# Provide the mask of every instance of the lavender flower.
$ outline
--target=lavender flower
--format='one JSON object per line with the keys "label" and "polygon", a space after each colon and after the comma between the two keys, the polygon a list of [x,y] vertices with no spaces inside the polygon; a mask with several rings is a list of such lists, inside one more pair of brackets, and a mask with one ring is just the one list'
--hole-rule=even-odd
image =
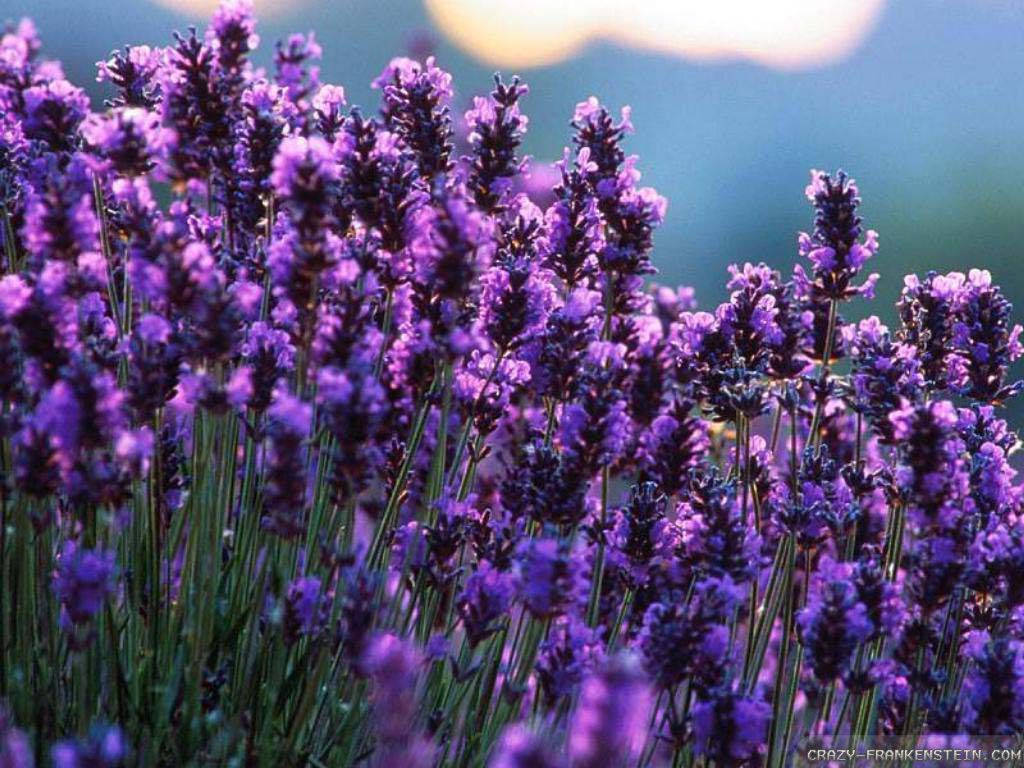
{"label": "lavender flower", "polygon": [[428,179],[449,169],[449,158],[452,150],[451,139],[452,132],[449,105],[453,94],[450,75],[436,66],[432,56],[423,64],[407,58],[394,58],[372,85],[382,91],[381,113],[387,125],[415,155],[421,176]]}
{"label": "lavender flower", "polygon": [[637,638],[637,644],[643,654],[646,668],[654,681],[663,689],[671,689],[688,679],[696,691],[707,691],[720,685],[725,678],[729,661],[729,622],[743,592],[727,577],[721,579],[706,579],[697,583],[688,601],[680,594],[665,594],[665,601],[652,604],[643,616],[643,626]]}
{"label": "lavender flower", "polygon": [[547,702],[553,703],[572,695],[588,674],[604,661],[604,648],[599,631],[588,626],[576,616],[566,615],[553,622],[547,637],[540,647],[535,669],[537,678]]}
{"label": "lavender flower", "polygon": [[514,594],[515,586],[510,575],[499,571],[486,561],[481,561],[472,575],[467,579],[465,588],[457,601],[457,611],[463,623],[470,644],[474,646],[478,644],[497,630],[496,622],[506,614]]}
{"label": "lavender flower", "polygon": [[418,669],[420,665],[419,653],[393,634],[381,634],[370,640],[360,659],[360,668],[373,682],[374,729],[377,741],[372,764],[381,768],[394,765],[424,768],[432,763],[432,751],[428,743],[413,727]]}
{"label": "lavender flower", "polygon": [[807,663],[820,683],[827,684],[846,672],[858,644],[868,638],[873,630],[866,606],[859,598],[858,590],[852,582],[852,573],[850,565],[828,561],[820,564],[817,588],[812,592],[807,606],[799,615],[797,621]]}
{"label": "lavender flower", "polygon": [[964,683],[965,688],[963,726],[977,733],[983,732],[996,735],[1007,735],[1019,733],[1024,724],[1024,709],[1021,705],[1021,694],[1024,687],[1024,649],[1019,641],[1002,638],[993,639],[981,634],[968,640],[967,652],[975,664]]}
{"label": "lavender flower", "polygon": [[129,756],[129,750],[123,733],[118,726],[93,726],[87,739],[61,742],[53,748],[51,755],[55,768],[117,768],[126,764]]}
{"label": "lavender flower", "polygon": [[526,609],[539,618],[548,618],[559,615],[566,610],[568,601],[575,590],[579,575],[579,563],[572,556],[565,544],[553,539],[535,539],[522,542],[517,553],[517,572],[520,594]]}
{"label": "lavender flower", "polygon": [[862,242],[862,221],[856,211],[860,203],[858,186],[841,170],[835,176],[819,171],[813,171],[805,194],[815,208],[815,227],[812,234],[800,233],[800,253],[811,261],[814,273],[808,278],[799,266],[797,272],[797,282],[807,286],[806,292],[834,301],[848,299],[859,294],[871,296],[877,275],[872,275],[865,283],[858,285],[852,283],[866,263],[878,250],[877,233],[868,229]]}
{"label": "lavender flower", "polygon": [[692,716],[696,751],[715,761],[715,765],[730,766],[759,765],[771,716],[771,708],[766,702],[726,690],[715,693],[710,699],[698,702],[694,707]]}
{"label": "lavender flower", "polygon": [[68,151],[73,148],[76,129],[88,112],[89,104],[84,92],[64,79],[55,79],[26,89],[23,94],[25,119],[23,125],[26,138],[42,142],[50,151],[57,152]]}
{"label": "lavender flower", "polygon": [[64,613],[72,625],[86,624],[99,612],[107,598],[113,593],[115,585],[115,555],[113,551],[98,549],[88,551],[69,539],[62,548],[53,582],[54,592],[62,607]]}
{"label": "lavender flower", "polygon": [[494,756],[488,764],[488,768],[557,768],[560,764],[551,749],[537,736],[522,726],[514,725],[506,728],[501,736]]}
{"label": "lavender flower", "polygon": [[853,408],[866,416],[872,428],[883,442],[892,443],[895,439],[889,415],[906,403],[915,403],[921,399],[925,383],[921,371],[921,363],[914,347],[893,340],[886,326],[880,323],[877,317],[873,316],[860,322],[850,343],[852,355],[853,370],[848,400]]}
{"label": "lavender flower", "polygon": [[311,414],[311,406],[285,394],[280,394],[268,412],[270,445],[264,501],[265,512],[262,522],[264,528],[286,539],[297,537],[305,531],[305,505],[306,485],[302,446],[309,433]]}
{"label": "lavender flower", "polygon": [[528,118],[520,112],[519,101],[530,89],[516,77],[507,85],[496,73],[494,90],[488,98],[475,97],[472,109],[465,113],[464,119],[469,129],[468,140],[475,153],[465,160],[470,164],[469,187],[478,205],[484,210],[495,211],[502,205],[510,191],[513,178],[524,168],[515,154],[526,131]]}
{"label": "lavender flower", "polygon": [[570,725],[568,747],[570,763],[574,768],[588,768],[624,764],[636,759],[647,737],[647,727],[652,698],[646,681],[635,658],[628,655],[621,655],[612,658],[584,681],[578,704]]}
{"label": "lavender flower", "polygon": [[966,383],[958,388],[963,394],[983,402],[1001,401],[1017,393],[1024,385],[1020,383],[1004,385],[1008,364],[1024,355],[1024,348],[1019,340],[1022,330],[1020,325],[1009,325],[1009,314],[1012,307],[997,286],[992,285],[989,271],[972,269],[969,273],[963,289],[957,299],[955,320],[952,328],[953,342],[966,362]]}
{"label": "lavender flower", "polygon": [[15,727],[10,715],[5,707],[0,707],[0,765],[4,768],[33,768],[34,763],[32,749],[24,732]]}
{"label": "lavender flower", "polygon": [[109,103],[115,107],[130,107],[151,109],[159,103],[160,98],[159,71],[164,62],[164,50],[142,45],[140,46],[125,46],[123,51],[114,51],[107,60],[97,63],[97,82],[110,82],[117,90],[117,96]]}
{"label": "lavender flower", "polygon": [[284,604],[283,629],[286,642],[292,644],[302,637],[316,638],[325,628],[330,610],[329,598],[321,593],[321,581],[314,577],[301,577],[296,579],[289,585]]}

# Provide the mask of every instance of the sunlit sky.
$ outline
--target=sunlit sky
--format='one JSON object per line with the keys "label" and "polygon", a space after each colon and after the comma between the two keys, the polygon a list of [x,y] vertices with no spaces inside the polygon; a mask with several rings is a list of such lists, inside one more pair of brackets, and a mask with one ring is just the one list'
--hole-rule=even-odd
{"label": "sunlit sky", "polygon": [[[422,0],[437,28],[456,45],[487,65],[503,67],[529,67],[556,63],[576,54],[590,42],[605,40],[629,47],[700,61],[748,60],[783,69],[802,69],[829,64],[850,54],[864,39],[876,21],[886,0],[714,0],[643,0],[626,5],[620,0],[572,0],[554,3],[550,0]],[[304,0],[256,0],[255,7],[264,17],[300,11]],[[211,14],[217,0],[155,0],[177,12]],[[345,2],[339,2],[339,11],[343,13]]]}
{"label": "sunlit sky", "polygon": [[564,60],[592,40],[607,40],[631,47],[693,59],[717,61],[743,59],[781,68],[801,68],[830,63],[847,55],[864,39],[882,8],[884,0],[721,0],[645,0],[628,4],[618,0],[585,0],[577,2],[552,2],[548,0],[424,0],[437,26],[457,44],[481,60],[497,66],[531,66]]}

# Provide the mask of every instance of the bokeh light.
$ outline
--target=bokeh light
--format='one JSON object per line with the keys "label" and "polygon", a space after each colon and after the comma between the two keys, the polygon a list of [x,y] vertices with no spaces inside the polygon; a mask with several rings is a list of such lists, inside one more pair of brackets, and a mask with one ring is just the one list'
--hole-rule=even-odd
{"label": "bokeh light", "polygon": [[424,0],[438,27],[462,48],[488,64],[505,67],[525,67],[549,64],[566,59],[591,41],[604,39],[628,46],[700,61],[750,60],[772,67],[791,69],[813,67],[839,60],[854,50],[866,38],[884,5],[884,0],[833,0],[827,4],[811,0],[778,0],[768,3],[755,0],[721,0],[717,2],[666,0],[645,0],[626,7],[618,0],[552,3],[548,0]]}

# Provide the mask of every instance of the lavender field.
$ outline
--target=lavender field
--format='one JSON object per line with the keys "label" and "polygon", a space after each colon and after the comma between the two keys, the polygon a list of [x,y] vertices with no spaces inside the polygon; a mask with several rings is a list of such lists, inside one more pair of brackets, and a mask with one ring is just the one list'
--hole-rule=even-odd
{"label": "lavender field", "polygon": [[641,180],[642,161],[629,153],[631,110],[587,97],[566,106],[567,147],[553,179],[521,152],[532,92],[516,76],[498,77],[464,115],[454,108],[452,78],[431,59],[394,58],[374,83],[380,104],[351,106],[342,86],[321,82],[313,34],[278,41],[270,68],[251,63],[260,38],[247,0],[224,0],[207,29],[175,33],[166,47],[125,46],[97,65],[108,101],[94,104],[63,73],[28,18],[6,30],[0,43],[0,398],[0,768],[155,766],[365,766],[369,768],[785,768],[814,736],[846,747],[895,736],[907,743],[969,745],[972,737],[1018,738],[1024,729],[1024,488],[1012,463],[1020,440],[1001,408],[1024,388],[1009,369],[1024,351],[1010,303],[985,267],[906,276],[889,329],[871,312],[883,237],[860,220],[858,186],[844,171],[810,171],[806,233],[793,233],[794,266],[783,274],[752,258],[721,275],[729,300],[706,308],[689,288],[658,285],[652,259],[669,202]]}

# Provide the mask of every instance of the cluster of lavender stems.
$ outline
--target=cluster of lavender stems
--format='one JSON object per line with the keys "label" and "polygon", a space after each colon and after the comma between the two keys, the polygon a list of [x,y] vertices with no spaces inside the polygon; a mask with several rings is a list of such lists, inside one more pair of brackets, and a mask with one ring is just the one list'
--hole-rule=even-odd
{"label": "cluster of lavender stems", "polygon": [[221,765],[500,768],[784,767],[807,736],[1014,735],[1024,730],[1024,490],[1009,459],[1020,443],[999,409],[1022,388],[1007,372],[1024,349],[1007,300],[986,270],[907,276],[890,329],[877,318],[846,320],[873,293],[879,236],[862,225],[857,184],[845,174],[813,171],[806,191],[814,222],[797,240],[799,265],[788,276],[760,262],[730,268],[727,301],[710,312],[698,310],[691,290],[651,284],[653,236],[667,209],[625,148],[632,120],[591,98],[576,105],[554,188],[522,152],[527,85],[500,77],[460,115],[450,76],[431,60],[393,59],[375,81],[380,109],[349,108],[342,87],[321,83],[313,34],[278,42],[271,67],[255,67],[256,25],[247,0],[225,0],[204,32],[179,33],[167,47],[128,46],[97,65],[109,99],[100,110],[45,57],[31,21],[7,27],[0,42],[0,438],[0,765],[5,768]]}

